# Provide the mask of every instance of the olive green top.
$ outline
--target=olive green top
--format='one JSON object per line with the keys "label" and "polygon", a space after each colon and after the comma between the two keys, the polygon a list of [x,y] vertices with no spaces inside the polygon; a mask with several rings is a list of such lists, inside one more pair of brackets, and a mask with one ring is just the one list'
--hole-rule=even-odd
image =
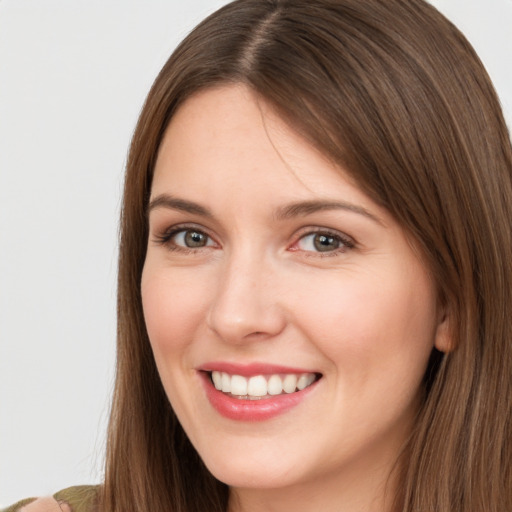
{"label": "olive green top", "polygon": [[[97,500],[98,486],[75,486],[60,491],[53,495],[55,510],[59,510],[60,506],[65,503],[70,507],[72,512],[97,512]],[[1,510],[0,512],[18,512],[24,507],[32,503],[34,512],[44,512],[48,510],[47,505],[36,508],[36,498],[29,498],[18,502],[11,506]]]}

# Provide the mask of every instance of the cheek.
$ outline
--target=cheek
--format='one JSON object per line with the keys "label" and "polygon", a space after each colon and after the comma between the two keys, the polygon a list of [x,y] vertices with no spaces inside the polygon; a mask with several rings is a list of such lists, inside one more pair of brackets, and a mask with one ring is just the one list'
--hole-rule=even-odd
{"label": "cheek", "polygon": [[205,288],[193,280],[182,278],[174,272],[168,274],[164,271],[155,272],[145,268],[142,276],[141,287],[144,316],[149,338],[156,357],[160,354],[182,350],[189,344],[195,331],[200,324],[200,319],[204,317],[205,305]]}
{"label": "cheek", "polygon": [[299,295],[295,307],[297,320],[322,352],[345,375],[370,375],[370,369],[384,367],[392,361],[398,370],[421,373],[433,347],[436,323],[435,298],[432,285],[426,275],[416,272],[390,271],[386,273],[368,274],[362,272],[343,275],[340,279],[324,279],[313,288],[309,280],[309,290],[316,289],[317,293],[306,293]]}

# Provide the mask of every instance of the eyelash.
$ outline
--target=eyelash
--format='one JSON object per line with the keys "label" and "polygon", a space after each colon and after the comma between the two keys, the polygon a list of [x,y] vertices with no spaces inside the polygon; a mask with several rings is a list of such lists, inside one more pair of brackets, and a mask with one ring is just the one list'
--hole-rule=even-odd
{"label": "eyelash", "polygon": [[304,254],[308,257],[331,257],[340,255],[356,247],[356,245],[353,239],[337,231],[324,228],[305,228],[289,250],[296,251],[302,250],[300,248],[293,248],[308,237],[313,237],[316,235],[323,235],[334,240],[339,243],[340,246],[330,251],[311,251],[303,250]]}
{"label": "eyelash", "polygon": [[[330,230],[325,228],[304,228],[296,240],[288,250],[293,251],[301,251],[300,248],[295,248],[298,244],[309,236],[322,235],[332,238],[340,244],[340,246],[331,251],[313,251],[301,250],[307,257],[331,257],[336,256],[356,247],[356,244],[353,239],[337,231]],[[195,232],[203,235],[213,242],[213,239],[207,232],[192,225],[178,225],[159,235],[155,235],[155,243],[164,246],[171,251],[178,251],[184,254],[196,253],[211,246],[207,245],[194,248],[192,247],[187,247],[173,243],[172,239],[180,233]]]}
{"label": "eyelash", "polygon": [[200,229],[193,225],[177,225],[161,234],[155,236],[155,242],[159,245],[165,246],[169,251],[178,251],[186,254],[195,253],[209,246],[198,247],[196,248],[182,246],[172,242],[173,237],[180,233],[193,232],[205,235],[208,239],[213,240],[211,236],[202,229]]}

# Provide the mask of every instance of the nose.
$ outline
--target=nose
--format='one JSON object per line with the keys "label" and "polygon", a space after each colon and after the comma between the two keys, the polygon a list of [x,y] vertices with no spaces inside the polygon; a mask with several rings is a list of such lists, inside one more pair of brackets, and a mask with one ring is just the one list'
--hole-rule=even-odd
{"label": "nose", "polygon": [[269,339],[277,335],[286,327],[286,316],[281,303],[277,283],[277,274],[264,261],[248,257],[226,263],[225,267],[219,275],[207,316],[207,324],[223,341],[231,343],[240,343],[252,341]]}

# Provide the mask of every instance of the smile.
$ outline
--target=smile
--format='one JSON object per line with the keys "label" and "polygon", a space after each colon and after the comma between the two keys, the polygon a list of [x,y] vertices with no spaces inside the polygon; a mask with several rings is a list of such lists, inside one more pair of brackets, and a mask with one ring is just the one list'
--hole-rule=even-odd
{"label": "smile", "polygon": [[254,400],[268,399],[274,396],[285,394],[289,394],[301,391],[312,385],[317,379],[316,373],[258,375],[250,377],[246,377],[239,375],[232,375],[228,373],[219,371],[212,371],[210,376],[213,384],[217,390],[239,399]]}
{"label": "smile", "polygon": [[309,372],[305,369],[293,369],[275,365],[257,364],[242,365],[226,363],[208,363],[199,368],[198,374],[201,378],[207,399],[216,411],[222,416],[230,420],[246,422],[265,421],[287,412],[303,403],[314,392],[322,378],[322,373]]}

